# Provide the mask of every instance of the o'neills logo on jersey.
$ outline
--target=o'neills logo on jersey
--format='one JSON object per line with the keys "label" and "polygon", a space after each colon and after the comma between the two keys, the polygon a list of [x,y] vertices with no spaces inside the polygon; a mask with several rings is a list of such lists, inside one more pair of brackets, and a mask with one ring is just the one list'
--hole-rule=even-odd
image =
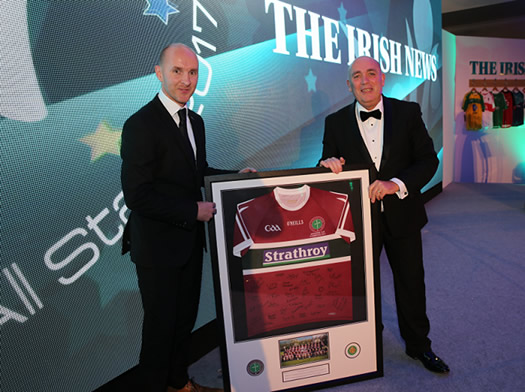
{"label": "o'neills logo on jersey", "polygon": [[321,259],[330,257],[328,242],[323,242],[325,243],[312,244],[301,246],[277,249],[267,250],[263,252],[263,264],[267,265],[269,264],[286,262],[286,263],[303,261]]}
{"label": "o'neills logo on jersey", "polygon": [[294,220],[292,221],[288,221],[286,222],[287,226],[297,226],[305,224],[303,220]]}

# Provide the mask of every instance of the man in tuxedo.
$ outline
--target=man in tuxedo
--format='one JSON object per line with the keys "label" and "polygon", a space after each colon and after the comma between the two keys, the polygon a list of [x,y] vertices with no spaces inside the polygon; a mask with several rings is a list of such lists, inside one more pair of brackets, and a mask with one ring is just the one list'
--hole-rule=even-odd
{"label": "man in tuxedo", "polygon": [[355,95],[355,102],[326,117],[321,166],[329,168],[335,173],[342,171],[345,164],[365,164],[371,166],[377,179],[370,186],[368,191],[372,204],[372,210],[378,224],[373,227],[374,247],[374,257],[378,258],[384,246],[393,273],[398,321],[401,335],[405,342],[407,355],[420,360],[428,370],[440,373],[449,373],[449,367],[431,350],[431,342],[428,336],[430,325],[427,317],[422,249],[421,229],[428,222],[420,190],[433,176],[439,164],[431,139],[423,122],[419,104],[385,97],[381,94],[386,79],[377,60],[364,56],[356,59],[351,65],[347,82],[350,91]]}
{"label": "man in tuxedo", "polygon": [[144,313],[139,369],[141,390],[150,392],[159,391],[220,391],[199,385],[189,378],[187,370],[189,363],[190,337],[197,315],[201,283],[203,248],[205,244],[204,222],[210,221],[216,211],[214,202],[202,201],[203,176],[230,172],[209,167],[206,160],[204,121],[198,114],[185,107],[195,90],[198,79],[198,59],[193,50],[183,44],[173,44],[162,50],[155,72],[161,84],[161,90],[156,97],[128,119],[123,126],[121,150],[122,164],[121,179],[126,205],[131,211],[123,238],[123,253],[130,251],[131,259],[135,264]]}

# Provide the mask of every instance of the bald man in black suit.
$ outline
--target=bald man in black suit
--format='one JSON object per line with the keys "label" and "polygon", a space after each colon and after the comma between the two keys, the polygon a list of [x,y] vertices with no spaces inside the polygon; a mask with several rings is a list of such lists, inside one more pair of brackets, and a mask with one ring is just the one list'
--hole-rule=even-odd
{"label": "bald man in black suit", "polygon": [[[190,335],[196,321],[201,284],[203,248],[205,244],[204,222],[209,221],[216,212],[214,203],[201,200],[204,176],[231,172],[208,167],[206,157],[204,122],[201,116],[185,107],[196,88],[198,77],[198,58],[191,48],[181,44],[172,44],[162,51],[155,72],[163,87],[157,96],[127,120],[123,127],[121,151],[122,163],[121,179],[126,205],[131,211],[123,238],[123,254],[130,250],[131,260],[135,263],[144,312],[141,353],[139,359],[140,389],[149,392],[192,392],[219,391],[223,389],[203,387],[190,379],[187,371],[190,351]],[[255,170],[248,168],[241,172]]]}

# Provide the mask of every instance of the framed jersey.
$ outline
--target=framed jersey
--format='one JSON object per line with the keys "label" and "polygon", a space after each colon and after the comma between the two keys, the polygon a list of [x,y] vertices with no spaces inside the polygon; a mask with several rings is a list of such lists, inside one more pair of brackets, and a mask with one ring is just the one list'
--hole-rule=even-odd
{"label": "framed jersey", "polygon": [[207,199],[216,202],[218,212],[209,225],[218,322],[222,330],[221,349],[225,389],[231,391],[280,391],[351,382],[382,375],[380,300],[377,263],[373,257],[371,209],[367,191],[370,182],[368,169],[358,167],[335,174],[319,168],[215,176],[206,178]]}

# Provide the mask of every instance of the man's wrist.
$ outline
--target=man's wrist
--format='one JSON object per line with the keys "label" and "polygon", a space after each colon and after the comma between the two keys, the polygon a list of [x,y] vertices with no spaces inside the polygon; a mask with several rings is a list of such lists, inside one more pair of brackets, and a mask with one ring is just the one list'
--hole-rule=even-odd
{"label": "man's wrist", "polygon": [[408,191],[404,182],[399,179],[394,177],[390,181],[394,183],[398,186],[399,190],[395,193],[397,194],[398,198],[403,199],[408,196]]}

